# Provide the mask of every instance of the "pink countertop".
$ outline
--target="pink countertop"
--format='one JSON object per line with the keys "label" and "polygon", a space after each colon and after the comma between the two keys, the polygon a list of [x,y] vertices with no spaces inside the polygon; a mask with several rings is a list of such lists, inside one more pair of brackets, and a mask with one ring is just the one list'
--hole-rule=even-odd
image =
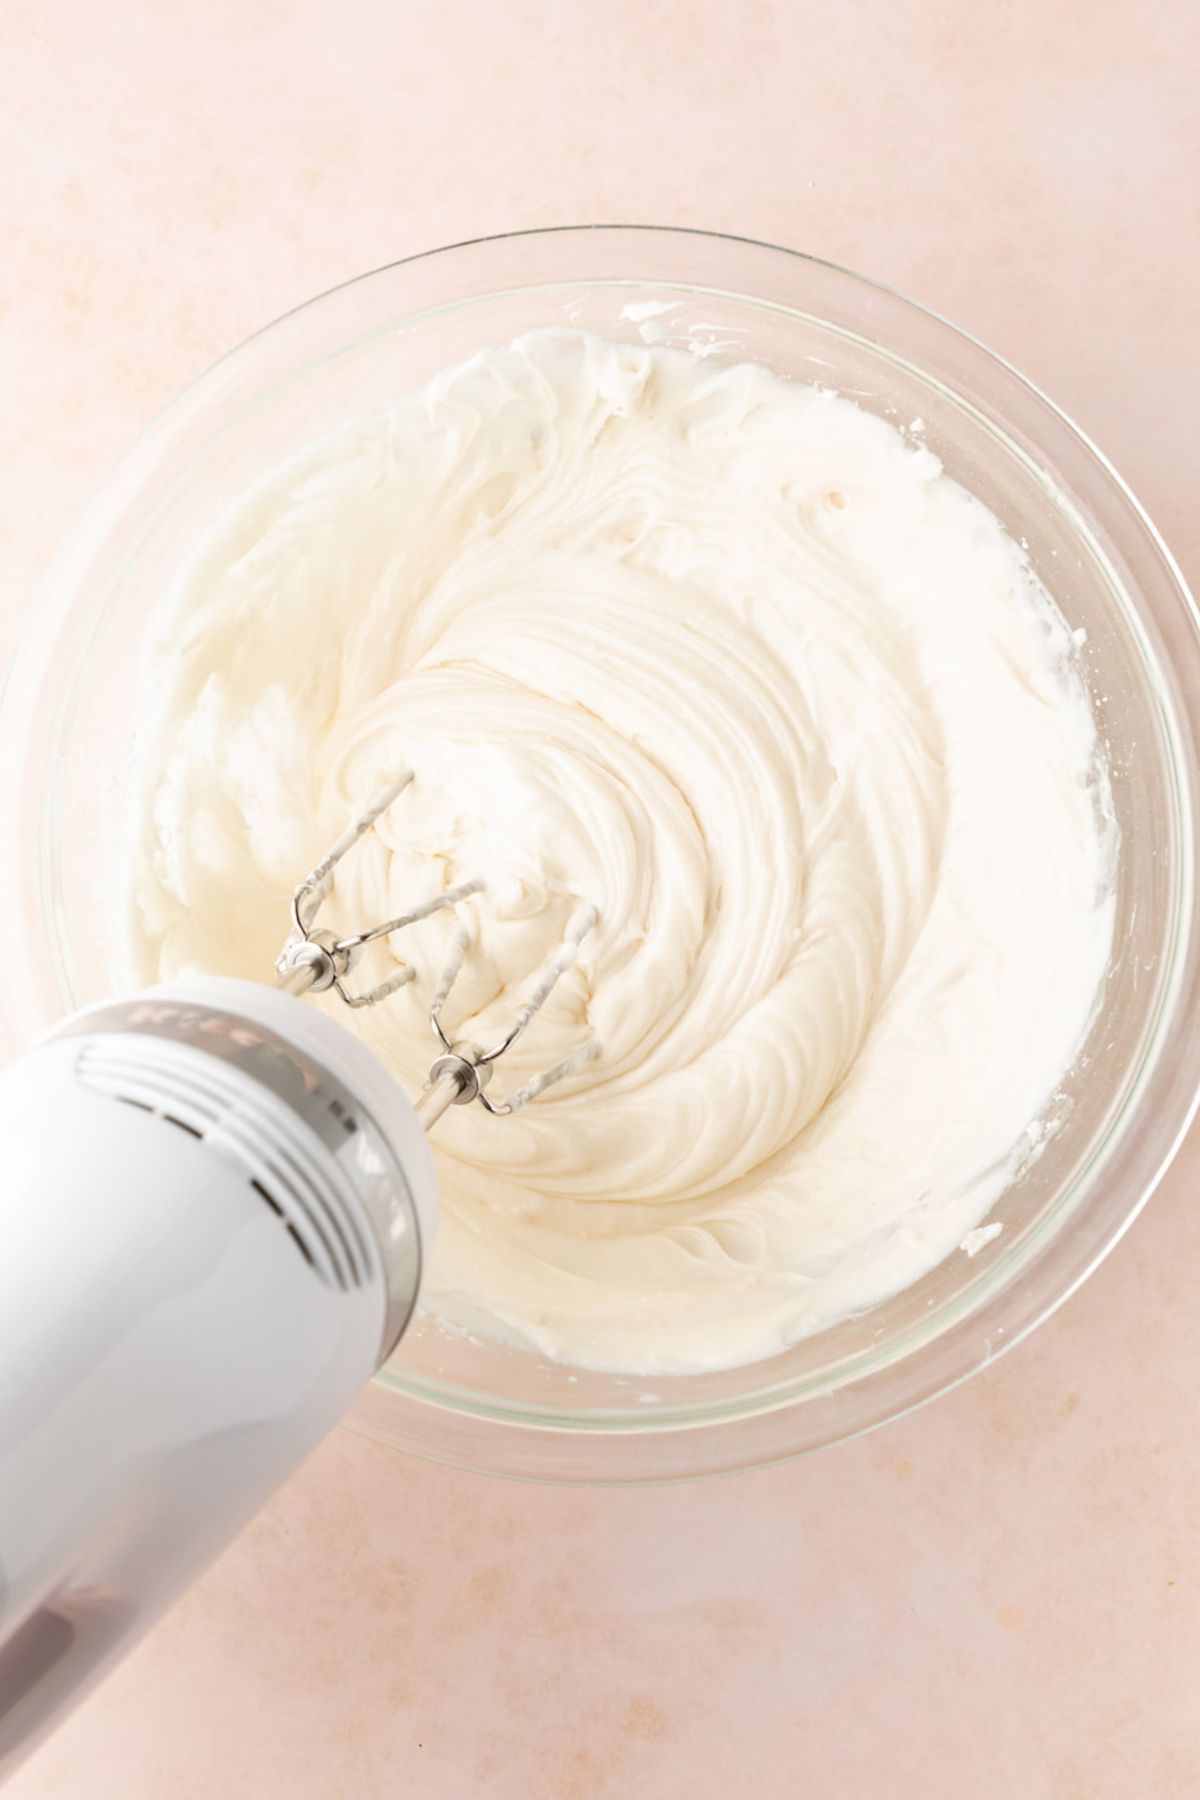
{"label": "pink countertop", "polygon": [[[1196,580],[1200,575],[1200,107],[1200,14],[1194,0],[741,0],[166,0],[14,0],[1,13],[0,653],[13,636],[48,553],[110,459],[178,387],[251,329],[317,290],[402,254],[491,230],[589,219],[706,225],[799,246],[873,274],[963,323],[1045,387],[1114,458]],[[1193,1800],[1200,1792],[1200,1305],[1200,1210],[1192,1203],[1200,1146],[1194,1140],[1142,1220],[1088,1288],[1016,1354],[915,1418],[810,1462],[691,1488],[626,1492],[536,1491],[420,1465],[338,1432],[133,1657],[11,1783],[12,1800],[474,1800],[707,1800],[801,1794],[808,1800]]]}

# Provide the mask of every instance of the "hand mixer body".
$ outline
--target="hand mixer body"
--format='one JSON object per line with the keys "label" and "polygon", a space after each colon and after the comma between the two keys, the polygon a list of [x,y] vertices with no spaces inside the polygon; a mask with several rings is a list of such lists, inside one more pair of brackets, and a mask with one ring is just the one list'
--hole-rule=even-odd
{"label": "hand mixer body", "polygon": [[0,1778],[75,1703],[247,1521],[339,1417],[400,1336],[416,1299],[423,1239],[432,1238],[436,1193],[429,1147],[405,1099],[362,1045],[314,1008],[249,983],[211,982],[155,992],[82,1014],[0,1079],[0,1154],[5,1172],[0,1250]]}

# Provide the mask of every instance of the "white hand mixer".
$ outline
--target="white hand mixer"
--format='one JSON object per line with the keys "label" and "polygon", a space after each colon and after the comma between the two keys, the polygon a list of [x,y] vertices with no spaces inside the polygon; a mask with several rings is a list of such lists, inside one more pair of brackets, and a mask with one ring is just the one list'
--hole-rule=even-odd
{"label": "white hand mixer", "polygon": [[486,1092],[495,1064],[524,1033],[576,956],[596,912],[583,904],[505,1035],[489,1047],[448,1035],[444,1013],[471,941],[461,921],[429,1007],[440,1051],[413,1106],[362,1043],[298,996],[333,988],[351,1008],[377,1004],[414,977],[410,966],[357,994],[346,985],[366,947],[483,891],[481,879],[454,886],[397,918],[348,937],[315,924],[339,862],[412,781],[407,770],[350,827],[294,893],[292,933],[279,959],[279,989],[219,978],[166,986],[76,1013],[0,1079],[0,1159],[6,1170],[0,1249],[0,1780],[125,1652],[323,1437],[394,1349],[414,1310],[438,1208],[432,1160],[424,1133],[451,1105],[478,1101],[493,1114],[513,1113],[598,1052],[592,1041],[500,1101]]}

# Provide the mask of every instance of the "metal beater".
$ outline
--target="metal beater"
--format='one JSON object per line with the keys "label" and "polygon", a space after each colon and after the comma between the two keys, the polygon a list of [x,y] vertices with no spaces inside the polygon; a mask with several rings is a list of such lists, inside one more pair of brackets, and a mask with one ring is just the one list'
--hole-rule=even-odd
{"label": "metal beater", "polygon": [[[478,1101],[493,1116],[512,1114],[601,1053],[595,1038],[531,1079],[505,1099],[492,1099],[486,1091],[496,1062],[521,1038],[561,978],[576,962],[580,944],[597,919],[596,907],[586,902],[577,907],[562,938],[506,1033],[489,1047],[451,1035],[444,1022],[444,1011],[472,943],[470,929],[459,920],[429,1007],[429,1022],[442,1050],[431,1065],[426,1086],[413,1105],[418,1120],[428,1130],[450,1106]],[[415,979],[415,969],[406,963],[395,974],[362,992],[352,992],[345,982],[367,946],[486,890],[483,877],[469,879],[377,926],[343,936],[316,924],[318,915],[329,893],[337,866],[415,779],[407,768],[381,791],[297,886],[292,899],[292,930],[277,962],[280,988],[294,996],[333,989],[349,1008],[375,1006]]]}

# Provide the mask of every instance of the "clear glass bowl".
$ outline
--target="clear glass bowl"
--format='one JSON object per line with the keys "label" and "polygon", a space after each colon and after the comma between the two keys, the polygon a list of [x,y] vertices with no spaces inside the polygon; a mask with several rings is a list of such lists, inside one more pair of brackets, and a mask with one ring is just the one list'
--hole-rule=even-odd
{"label": "clear glass bowl", "polygon": [[1065,417],[1001,360],[930,313],[850,272],[779,248],[691,231],[606,227],[519,234],[461,245],[390,266],[317,298],[250,339],[183,393],[107,480],[50,573],[0,707],[5,824],[20,876],[6,884],[6,1022],[15,1049],[67,1009],[109,991],[123,979],[105,902],[118,880],[142,637],[171,575],[222,510],[267,468],[340,421],[525,328],[568,322],[619,338],[714,342],[723,352],[831,386],[891,419],[923,419],[926,439],[948,468],[1008,525],[1072,625],[1086,627],[1085,668],[1109,761],[1122,842],[1115,955],[1101,1016],[1069,1081],[1066,1123],[993,1211],[1004,1232],[972,1259],[958,1252],[908,1291],[766,1362],[725,1373],[641,1382],[578,1372],[422,1324],[364,1396],[353,1422],[379,1441],[454,1463],[532,1478],[615,1482],[676,1477],[755,1465],[839,1441],[897,1415],[964,1378],[1022,1337],[1084,1279],[1145,1203],[1188,1127],[1200,1078],[1200,1038],[1193,1027],[1200,974],[1195,907],[1197,750],[1185,696],[1200,692],[1198,616],[1170,556],[1120,479]]}

